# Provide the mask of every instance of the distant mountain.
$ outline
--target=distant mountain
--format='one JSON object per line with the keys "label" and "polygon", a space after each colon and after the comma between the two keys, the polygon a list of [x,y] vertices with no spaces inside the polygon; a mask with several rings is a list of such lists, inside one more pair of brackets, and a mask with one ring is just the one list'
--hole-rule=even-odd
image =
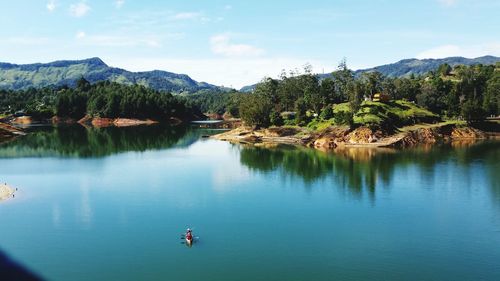
{"label": "distant mountain", "polygon": [[[477,57],[479,58],[470,59],[462,57],[451,57],[440,59],[408,59],[402,60],[396,63],[379,66],[373,68],[358,70],[354,72],[355,76],[358,77],[363,73],[375,71],[379,71],[384,75],[390,77],[404,77],[413,74],[417,76],[426,74],[430,71],[436,71],[441,64],[447,63],[451,66],[462,65],[472,65],[479,64],[488,65],[500,62],[500,57],[489,56]],[[245,92],[250,92],[254,90],[256,85],[257,84],[243,87],[240,91]],[[331,73],[326,74],[319,74],[320,79],[331,77]]]}
{"label": "distant mountain", "polygon": [[409,76],[412,74],[417,75],[422,75],[432,71],[436,71],[439,67],[441,65],[446,63],[453,67],[457,65],[474,65],[478,64],[489,65],[500,62],[500,57],[489,56],[477,57],[479,58],[470,59],[462,57],[451,57],[440,59],[408,59],[402,60],[396,63],[379,66],[372,68],[354,71],[356,76],[366,72],[379,71],[384,75],[390,77],[400,77]]}
{"label": "distant mountain", "polygon": [[186,75],[157,70],[144,72],[132,72],[118,68],[110,67],[99,58],[91,58],[83,60],[75,60],[57,61],[43,64],[41,63],[20,65],[7,63],[0,63],[0,88],[17,90],[31,88],[31,87],[38,88],[50,86],[64,86],[62,85],[74,86],[77,79],[83,77],[93,83],[100,81],[110,81],[125,84],[140,84],[161,91],[166,91],[180,93],[190,93],[202,90],[210,90],[221,89],[217,86],[202,82],[198,82]]}

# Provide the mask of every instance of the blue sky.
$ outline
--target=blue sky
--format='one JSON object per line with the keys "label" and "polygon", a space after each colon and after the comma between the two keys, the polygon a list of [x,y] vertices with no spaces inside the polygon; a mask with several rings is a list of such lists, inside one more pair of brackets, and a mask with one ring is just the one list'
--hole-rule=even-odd
{"label": "blue sky", "polygon": [[19,0],[0,2],[0,61],[18,63],[46,62],[63,59],[80,59],[98,56],[110,65],[134,71],[158,69],[187,74],[198,80],[237,88],[258,81],[265,76],[276,77],[282,69],[300,68],[307,63],[312,64],[315,72],[329,72],[335,69],[339,61],[345,57],[350,67],[356,69],[394,62],[406,58],[435,58],[453,56],[475,57],[485,55],[500,55],[500,0],[432,0],[410,1],[369,0],[310,0],[306,1],[262,0],[244,1],[224,0],[192,0],[174,1],[144,0]]}

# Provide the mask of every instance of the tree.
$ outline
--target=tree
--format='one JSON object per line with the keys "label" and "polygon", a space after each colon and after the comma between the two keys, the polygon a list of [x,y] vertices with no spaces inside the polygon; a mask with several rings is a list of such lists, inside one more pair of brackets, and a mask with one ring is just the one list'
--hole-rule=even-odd
{"label": "tree", "polygon": [[374,94],[379,93],[382,91],[382,82],[384,78],[382,74],[381,73],[377,71],[373,71],[373,72],[362,73],[362,78],[366,84],[368,93],[369,94],[372,99],[374,95]]}
{"label": "tree", "polygon": [[319,116],[322,120],[328,120],[332,118],[333,118],[333,110],[331,106],[329,105],[330,106],[325,106],[322,110]]}
{"label": "tree", "polygon": [[462,115],[465,120],[469,123],[482,120],[486,117],[486,115],[483,109],[480,104],[477,100],[468,100],[462,104]]}
{"label": "tree", "polygon": [[58,97],[56,104],[56,115],[64,117],[69,117],[77,119],[84,117],[87,111],[87,98],[86,94],[76,91],[67,90],[62,92]]}
{"label": "tree", "polygon": [[324,102],[322,98],[318,79],[316,75],[306,74],[299,77],[299,86],[302,91],[303,95],[304,101],[307,107],[319,115],[319,113],[324,104]]}
{"label": "tree", "polygon": [[270,114],[270,124],[274,126],[282,126],[284,123],[283,119],[279,112],[275,111],[277,110],[272,110]]}
{"label": "tree", "polygon": [[82,91],[88,91],[90,89],[91,85],[89,81],[87,80],[82,76],[81,78],[77,80],[76,84],[77,88],[78,89]]}
{"label": "tree", "polygon": [[417,103],[421,106],[426,108],[433,112],[441,114],[446,107],[446,96],[451,90],[451,86],[450,81],[444,81],[439,77],[435,77],[424,82],[422,84],[419,95],[417,97]]}
{"label": "tree", "polygon": [[452,70],[451,66],[449,64],[445,63],[445,64],[440,65],[437,72],[442,76],[449,76]]}
{"label": "tree", "polygon": [[270,124],[270,116],[273,105],[264,95],[252,93],[243,98],[239,108],[241,118],[246,124],[250,126],[261,127],[268,127]]}
{"label": "tree", "polygon": [[299,98],[295,103],[295,114],[296,124],[300,126],[305,125],[307,122],[307,109],[305,100],[303,98]]}
{"label": "tree", "polygon": [[365,92],[364,86],[362,82],[358,81],[352,81],[348,86],[348,95],[349,99],[348,99],[351,112],[354,114],[359,110],[361,104],[362,98]]}
{"label": "tree", "polygon": [[488,115],[496,115],[500,114],[500,67],[498,67],[498,70],[496,70],[491,79],[488,80],[486,90],[484,97],[483,106],[484,109]]}
{"label": "tree", "polygon": [[393,98],[398,99],[405,99],[409,101],[416,101],[417,94],[418,96],[420,92],[420,81],[414,78],[408,78],[402,77],[404,78],[397,78],[393,81],[394,89],[394,94]]}
{"label": "tree", "polygon": [[335,89],[336,85],[332,78],[326,78],[321,81],[320,88],[320,95],[322,100],[325,105],[337,103],[341,103],[342,102],[342,98],[338,95]]}
{"label": "tree", "polygon": [[348,95],[349,97],[348,91],[350,83],[354,80],[354,77],[352,72],[347,66],[346,60],[344,58],[339,64],[337,71],[333,72],[332,74],[334,83],[336,87],[336,91],[338,96],[341,97],[341,100],[344,101],[348,100]]}
{"label": "tree", "polygon": [[264,78],[261,82],[257,84],[254,92],[255,94],[263,96],[265,98],[270,102],[275,105],[276,109],[276,110],[280,110],[278,92],[278,87],[279,83],[277,80],[270,78]]}

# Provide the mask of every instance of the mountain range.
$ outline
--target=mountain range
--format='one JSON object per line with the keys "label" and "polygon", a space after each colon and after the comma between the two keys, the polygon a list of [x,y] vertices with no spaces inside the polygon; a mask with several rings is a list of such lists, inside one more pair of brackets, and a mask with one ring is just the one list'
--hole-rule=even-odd
{"label": "mountain range", "polygon": [[22,65],[7,63],[0,63],[0,89],[22,90],[30,88],[39,88],[51,86],[74,86],[77,80],[82,77],[93,83],[106,80],[126,84],[138,84],[153,88],[160,91],[165,91],[179,93],[190,93],[202,90],[217,90],[222,88],[203,82],[198,82],[186,75],[157,70],[144,72],[132,72],[118,68],[110,67],[99,58],[91,58],[82,60],[71,60],[57,61],[49,63],[26,64]]}
{"label": "mountain range", "polygon": [[485,56],[471,59],[462,57],[451,57],[440,59],[408,59],[402,60],[396,63],[379,66],[372,68],[364,69],[355,71],[355,77],[366,72],[379,71],[384,75],[390,77],[403,77],[412,75],[423,75],[431,71],[436,71],[439,67],[441,65],[446,63],[453,67],[457,65],[474,65],[478,64],[489,65],[500,62],[500,57],[490,56]]}
{"label": "mountain range", "polygon": [[[83,77],[92,83],[106,80],[126,84],[139,84],[160,91],[166,91],[176,93],[192,93],[204,90],[228,90],[218,86],[203,82],[197,82],[187,75],[157,70],[142,72],[133,72],[109,66],[99,58],[91,58],[82,60],[67,60],[48,63],[22,64],[0,63],[0,89],[20,90],[53,86],[57,87],[66,85],[73,87],[79,78]],[[441,65],[445,63],[452,65],[494,64],[500,61],[500,57],[487,56],[471,59],[460,57],[452,57],[440,59],[406,59],[395,63],[354,71],[355,76],[359,77],[363,73],[377,71],[388,77],[400,77],[413,75],[422,75],[435,70]],[[241,92],[250,92],[254,89],[255,84],[241,88]],[[327,74],[319,74],[320,79],[331,77],[331,73]]]}
{"label": "mountain range", "polygon": [[[426,74],[431,71],[436,71],[439,67],[441,65],[446,63],[453,67],[457,65],[473,65],[477,64],[490,65],[500,62],[500,57],[490,56],[485,56],[471,59],[462,57],[451,57],[440,59],[406,59],[395,63],[383,65],[371,68],[358,70],[354,71],[355,78],[361,76],[361,74],[369,72],[378,71],[388,77],[406,77],[412,75],[412,74],[417,76]],[[255,87],[255,85],[244,86],[240,91],[245,92],[251,92]],[[324,79],[332,76],[331,72],[326,74],[319,74],[320,79]]]}

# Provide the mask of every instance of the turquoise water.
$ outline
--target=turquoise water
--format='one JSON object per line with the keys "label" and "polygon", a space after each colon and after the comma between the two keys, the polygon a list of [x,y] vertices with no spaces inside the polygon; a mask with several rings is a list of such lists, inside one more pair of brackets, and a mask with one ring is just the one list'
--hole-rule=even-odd
{"label": "turquoise water", "polygon": [[[16,198],[0,203],[0,249],[48,280],[500,280],[500,146],[498,142],[447,145],[401,151],[389,150],[352,150],[329,154],[306,149],[283,147],[269,149],[240,146],[218,141],[200,139],[201,135],[216,133],[186,128],[145,127],[118,129],[52,128],[34,128],[31,135],[0,146],[0,180],[19,188]],[[180,234],[191,226],[199,240],[190,248],[181,243]]]}

